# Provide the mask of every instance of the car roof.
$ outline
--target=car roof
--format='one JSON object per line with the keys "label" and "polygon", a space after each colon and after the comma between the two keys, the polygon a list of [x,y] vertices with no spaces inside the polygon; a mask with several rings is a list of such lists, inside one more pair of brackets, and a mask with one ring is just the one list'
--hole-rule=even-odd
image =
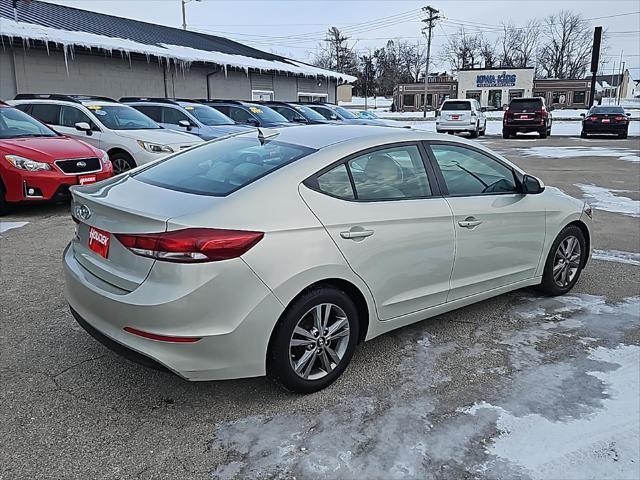
{"label": "car roof", "polygon": [[28,99],[9,100],[11,105],[16,105],[28,103],[29,104],[44,104],[67,105],[75,106],[84,105],[82,106],[93,105],[105,106],[112,105],[125,105],[125,104],[114,101],[97,100],[87,99],[81,99],[77,101],[56,99],[38,98],[32,98]]}

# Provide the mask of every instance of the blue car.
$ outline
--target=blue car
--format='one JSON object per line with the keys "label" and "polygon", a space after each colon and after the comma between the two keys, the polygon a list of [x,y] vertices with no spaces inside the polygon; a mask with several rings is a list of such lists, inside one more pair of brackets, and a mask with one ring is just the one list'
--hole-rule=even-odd
{"label": "blue car", "polygon": [[254,127],[244,124],[238,124],[219,111],[205,104],[192,100],[139,97],[125,97],[120,99],[121,102],[131,106],[146,115],[165,128],[190,133],[205,140],[209,140],[232,134],[245,132]]}

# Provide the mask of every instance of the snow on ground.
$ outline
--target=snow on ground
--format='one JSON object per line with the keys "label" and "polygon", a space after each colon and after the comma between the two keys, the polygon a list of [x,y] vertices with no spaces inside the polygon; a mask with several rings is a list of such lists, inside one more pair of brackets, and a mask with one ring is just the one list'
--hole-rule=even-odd
{"label": "snow on ground", "polygon": [[3,233],[9,230],[19,228],[24,226],[28,224],[30,222],[10,222],[0,221],[0,233]]}
{"label": "snow on ground", "polygon": [[199,61],[240,68],[247,70],[250,68],[268,71],[281,71],[312,76],[320,75],[332,78],[338,78],[350,83],[358,79],[355,77],[326,70],[289,59],[285,62],[281,61],[272,61],[239,55],[235,55],[196,49],[184,46],[165,44],[145,44],[124,38],[112,37],[85,32],[57,29],[30,23],[14,21],[3,17],[0,26],[0,36],[5,36],[9,38],[22,38],[27,46],[29,40],[37,40],[45,42],[48,50],[49,44],[62,45],[66,63],[70,55],[73,59],[73,46],[102,49],[109,52],[116,51],[127,53],[133,52],[173,61],[185,69],[193,62]]}
{"label": "snow on ground", "polygon": [[634,200],[630,198],[616,195],[616,193],[624,193],[624,190],[614,190],[594,185],[576,184],[576,186],[582,190],[586,198],[592,206],[597,209],[627,215],[633,217],[640,217],[640,201]]}
{"label": "snow on ground", "polygon": [[637,155],[637,150],[625,148],[610,148],[594,146],[576,147],[571,146],[563,147],[550,147],[540,146],[538,147],[531,147],[518,149],[521,155],[543,158],[567,158],[590,157],[598,156],[605,157],[617,157],[621,160],[633,162],[640,162],[640,156]]}
{"label": "snow on ground", "polygon": [[640,266],[640,253],[628,252],[621,251],[617,250],[606,250],[594,249],[592,253],[592,259],[599,260],[614,262],[633,265]]}

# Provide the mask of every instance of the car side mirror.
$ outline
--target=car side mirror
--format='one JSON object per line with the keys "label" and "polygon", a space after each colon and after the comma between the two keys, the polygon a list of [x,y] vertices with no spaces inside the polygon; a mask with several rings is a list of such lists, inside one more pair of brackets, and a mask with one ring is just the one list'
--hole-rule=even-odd
{"label": "car side mirror", "polygon": [[544,191],[545,187],[542,181],[535,177],[531,175],[525,174],[522,181],[523,193],[528,194],[539,194]]}
{"label": "car side mirror", "polygon": [[93,134],[92,131],[90,124],[86,122],[79,122],[75,123],[75,129],[86,133],[86,135],[90,136]]}
{"label": "car side mirror", "polygon": [[251,118],[247,119],[246,123],[250,125],[258,127],[259,125],[259,121],[254,118]]}
{"label": "car side mirror", "polygon": [[627,117],[631,117],[631,113],[627,112],[626,115]]}
{"label": "car side mirror", "polygon": [[294,117],[293,120],[293,122],[298,123],[308,123],[307,119],[306,119],[302,117]]}
{"label": "car side mirror", "polygon": [[334,114],[331,114],[330,117],[331,120],[338,120],[338,116]]}
{"label": "car side mirror", "polygon": [[191,131],[192,127],[192,124],[187,120],[179,120],[178,125],[185,128],[186,130]]}
{"label": "car side mirror", "polygon": [[585,118],[585,113],[581,113],[580,116],[580,117]]}

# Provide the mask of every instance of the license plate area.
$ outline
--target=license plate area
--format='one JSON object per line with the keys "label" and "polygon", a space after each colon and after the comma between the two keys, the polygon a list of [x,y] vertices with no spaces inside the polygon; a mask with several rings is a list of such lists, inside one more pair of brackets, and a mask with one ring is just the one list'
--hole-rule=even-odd
{"label": "license plate area", "polygon": [[82,186],[83,185],[88,185],[96,182],[96,175],[84,175],[78,177],[78,184]]}
{"label": "license plate area", "polygon": [[602,119],[602,123],[609,123],[611,122],[610,119]]}
{"label": "license plate area", "polygon": [[106,231],[93,227],[89,227],[88,242],[88,248],[92,251],[104,258],[108,257],[109,248],[110,244],[110,233]]}

